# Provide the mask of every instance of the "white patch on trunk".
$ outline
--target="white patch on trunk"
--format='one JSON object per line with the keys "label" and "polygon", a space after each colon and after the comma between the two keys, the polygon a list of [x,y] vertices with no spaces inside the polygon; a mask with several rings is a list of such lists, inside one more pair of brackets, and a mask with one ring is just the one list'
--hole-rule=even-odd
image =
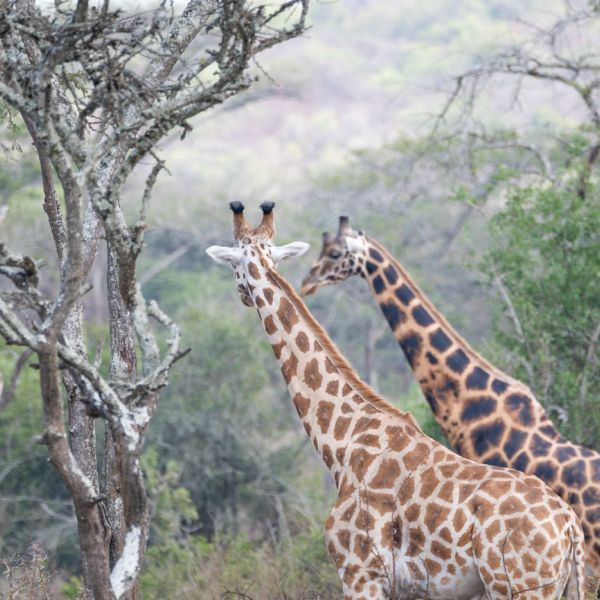
{"label": "white patch on trunk", "polygon": [[138,569],[139,561],[139,551],[141,539],[141,531],[140,527],[134,526],[126,533],[124,548],[122,553],[111,573],[111,586],[114,594],[117,600],[127,591],[129,582],[134,578]]}
{"label": "white patch on trunk", "polygon": [[140,438],[139,431],[147,425],[151,418],[150,413],[146,406],[134,411],[123,413],[120,420],[125,434],[128,439],[128,449],[132,452],[135,450]]}
{"label": "white patch on trunk", "polygon": [[126,413],[121,416],[121,424],[128,441],[128,448],[131,452],[135,451],[136,446],[139,440],[139,436],[138,427],[134,416],[130,413]]}
{"label": "white patch on trunk", "polygon": [[134,412],[133,421],[140,427],[145,427],[149,422],[151,418],[150,412],[146,406],[144,406]]}
{"label": "white patch on trunk", "polygon": [[83,484],[87,490],[89,500],[90,499],[94,498],[97,494],[94,486],[90,478],[83,473],[76,461],[73,455],[69,452],[70,464],[69,466],[72,473],[80,479]]}

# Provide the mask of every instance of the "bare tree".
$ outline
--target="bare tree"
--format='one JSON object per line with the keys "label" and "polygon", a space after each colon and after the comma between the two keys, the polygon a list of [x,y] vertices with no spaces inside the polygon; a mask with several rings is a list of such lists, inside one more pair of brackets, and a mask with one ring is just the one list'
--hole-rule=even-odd
{"label": "bare tree", "polygon": [[[517,132],[490,130],[481,116],[481,110],[489,109],[489,93],[510,90],[512,106],[520,105],[525,83],[535,81],[553,85],[564,92],[563,98],[574,97],[582,109],[580,136],[585,142],[577,151],[583,158],[577,193],[585,198],[587,184],[592,170],[600,155],[600,47],[597,42],[600,31],[600,12],[596,3],[573,3],[565,1],[563,11],[558,15],[542,14],[542,23],[520,21],[514,25],[520,30],[517,40],[491,56],[479,60],[479,64],[454,78],[454,84],[436,121],[435,133],[446,137],[464,140],[467,167],[475,171],[476,153],[492,151],[510,151],[510,162],[517,163],[519,173],[531,173],[555,183],[555,169],[564,165],[554,165],[550,153],[544,151],[553,144],[545,143],[546,148],[530,140],[523,140]],[[567,152],[571,157],[577,152]]]}
{"label": "bare tree", "polygon": [[[42,177],[45,209],[58,258],[58,289],[45,295],[38,286],[40,264],[0,244],[0,273],[13,283],[0,292],[0,334],[7,343],[21,346],[37,355],[45,421],[44,440],[52,463],[72,497],[78,524],[86,596],[100,599],[134,597],[149,527],[148,507],[139,458],[147,428],[174,363],[182,357],[179,328],[153,302],[147,303],[136,280],[135,263],[142,250],[146,215],[154,184],[164,164],[157,152],[157,143],[175,128],[181,128],[182,138],[191,129],[189,119],[249,87],[253,79],[247,71],[257,53],[303,33],[309,0],[292,0],[261,5],[240,0],[190,0],[181,11],[165,0],[141,12],[111,8],[109,0],[93,3],[56,1],[53,8],[33,0],[0,0],[0,98],[19,113],[36,147]],[[85,282],[103,237],[107,244],[107,292],[111,358],[109,378],[101,374],[99,362],[89,356],[83,325],[84,294],[90,286]],[[128,224],[121,202],[123,185],[144,156],[154,160],[140,199],[139,217]],[[99,417],[107,423],[104,463],[99,473],[96,457],[95,421]],[[153,321],[167,330],[166,350],[161,353]]]}

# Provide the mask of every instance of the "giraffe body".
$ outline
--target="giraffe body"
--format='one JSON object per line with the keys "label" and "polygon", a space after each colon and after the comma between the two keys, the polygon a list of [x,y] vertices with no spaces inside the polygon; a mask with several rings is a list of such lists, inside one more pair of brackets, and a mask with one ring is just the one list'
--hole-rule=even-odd
{"label": "giraffe body", "polygon": [[568,505],[536,478],[513,470],[478,464],[457,455],[423,434],[410,414],[394,408],[361,381],[285,279],[274,268],[275,257],[285,257],[287,247],[273,248],[269,239],[245,228],[233,249],[212,247],[207,251],[216,261],[232,263],[243,303],[256,308],[305,431],[330,472],[338,490],[338,499],[325,525],[327,548],[343,583],[344,597],[349,600],[402,599],[419,598],[469,600],[477,598],[558,599],[567,586],[567,598],[582,598],[583,538],[578,520]]}
{"label": "giraffe body", "polygon": [[[475,464],[444,449],[422,434],[415,434],[411,425],[390,424],[393,420],[383,419],[377,435],[383,448],[373,454],[364,454],[365,445],[351,443],[346,452],[372,462],[363,479],[354,474],[362,467],[351,461],[341,481],[337,502],[326,525],[328,548],[344,584],[346,598],[419,598],[467,600],[473,598],[560,598],[572,569],[579,568],[579,577],[583,580],[582,537],[572,511],[538,479],[515,471]],[[403,450],[393,449],[403,445],[405,436],[411,440]],[[579,552],[578,565],[573,562],[573,549]],[[578,598],[576,585],[567,597]],[[401,471],[397,478],[387,475]]]}
{"label": "giraffe body", "polygon": [[351,229],[343,217],[338,236],[326,235],[321,255],[304,281],[303,293],[312,293],[322,285],[343,281],[351,275],[359,275],[366,279],[404,354],[438,422],[453,448],[461,455],[481,463],[509,467],[538,476],[572,506],[581,520],[585,538],[586,570],[589,576],[600,577],[600,453],[570,442],[559,434],[543,408],[526,385],[500,371],[472,350],[434,307],[398,262],[377,242]]}

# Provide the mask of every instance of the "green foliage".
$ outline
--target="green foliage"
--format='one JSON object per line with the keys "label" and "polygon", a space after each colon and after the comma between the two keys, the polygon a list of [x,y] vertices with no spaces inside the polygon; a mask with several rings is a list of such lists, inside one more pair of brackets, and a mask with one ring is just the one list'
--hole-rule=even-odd
{"label": "green foliage", "polygon": [[414,417],[424,433],[438,442],[448,446],[448,442],[434,416],[428,404],[425,400],[417,382],[413,381],[410,386],[407,393],[401,399],[398,405],[402,410],[410,412]]}
{"label": "green foliage", "polygon": [[[0,555],[7,558],[19,555],[31,544],[37,544],[66,562],[76,563],[77,551],[75,546],[76,534],[73,528],[71,505],[65,489],[48,461],[44,447],[35,443],[35,438],[43,432],[42,412],[37,371],[26,366],[21,375],[15,398],[0,413],[0,439],[2,443],[0,454],[0,487],[2,491],[0,502]],[[16,355],[10,348],[0,345],[0,371],[5,382],[10,380]]]}
{"label": "green foliage", "polygon": [[188,490],[180,485],[181,475],[181,466],[174,460],[167,460],[162,470],[159,465],[159,453],[157,448],[151,447],[145,451],[142,460],[142,466],[146,479],[149,498],[152,504],[151,542],[158,543],[164,543],[180,534],[182,522],[190,522],[197,519],[198,515]]}
{"label": "green foliage", "polygon": [[145,569],[141,579],[141,591],[143,600],[161,600],[165,598],[174,598],[208,600],[223,598],[235,598],[240,592],[261,600],[304,600],[337,597],[341,591],[338,576],[327,554],[322,530],[318,528],[309,528],[295,536],[278,542],[270,541],[253,541],[243,534],[216,539],[211,542],[200,536],[190,537],[179,543],[175,541],[148,549]]}
{"label": "green foliage", "polygon": [[61,596],[68,600],[81,600],[84,596],[84,592],[83,583],[81,578],[76,576],[71,576],[61,587]]}
{"label": "green foliage", "polygon": [[506,207],[491,220],[493,244],[482,266],[492,282],[502,282],[508,297],[501,306],[502,320],[497,323],[495,331],[497,342],[504,351],[503,355],[508,372],[527,382],[546,407],[560,406],[567,411],[568,420],[560,427],[571,439],[596,448],[600,432],[600,417],[596,407],[600,389],[600,366],[598,362],[598,328],[600,324],[600,256],[598,238],[600,227],[599,187],[595,184],[591,185],[585,198],[580,197],[572,184],[561,186],[511,188]]}
{"label": "green foliage", "polygon": [[178,366],[161,401],[162,409],[156,417],[149,443],[160,449],[160,459],[154,458],[153,467],[168,473],[168,462],[176,459],[181,476],[180,480],[188,490],[196,511],[195,527],[210,538],[220,531],[236,531],[248,518],[257,526],[276,518],[276,501],[285,489],[284,480],[294,472],[298,441],[295,434],[280,438],[282,428],[289,431],[290,404],[280,405],[267,388],[270,376],[264,365],[273,365],[272,352],[254,319],[252,323],[232,317],[232,311],[204,305],[201,309],[191,305],[181,311],[178,319],[185,334],[185,342],[193,349],[189,357]]}

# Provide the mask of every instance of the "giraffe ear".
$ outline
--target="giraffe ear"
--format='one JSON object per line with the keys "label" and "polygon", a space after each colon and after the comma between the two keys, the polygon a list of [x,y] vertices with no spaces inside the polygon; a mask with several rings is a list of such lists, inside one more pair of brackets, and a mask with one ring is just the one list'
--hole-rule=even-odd
{"label": "giraffe ear", "polygon": [[243,255],[243,250],[240,248],[216,246],[212,246],[206,249],[206,253],[216,262],[219,264],[229,264],[235,267],[240,261]]}
{"label": "giraffe ear", "polygon": [[299,241],[282,246],[274,246],[271,250],[271,258],[275,264],[281,261],[301,256],[305,254],[311,246],[307,243]]}

